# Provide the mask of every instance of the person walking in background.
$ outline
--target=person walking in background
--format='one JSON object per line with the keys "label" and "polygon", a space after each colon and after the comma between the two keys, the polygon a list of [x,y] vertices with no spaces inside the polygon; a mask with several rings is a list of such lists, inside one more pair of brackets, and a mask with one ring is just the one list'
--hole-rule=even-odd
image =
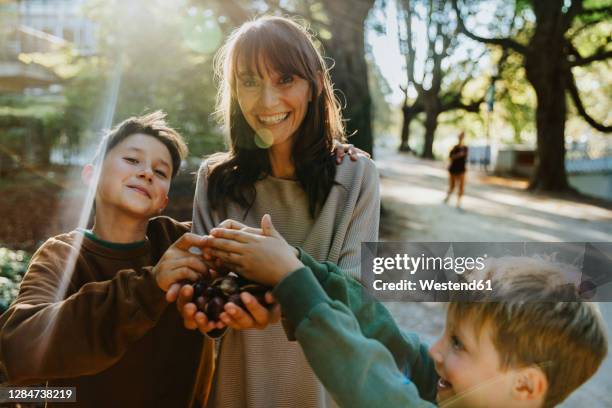
{"label": "person walking in background", "polygon": [[457,208],[461,208],[461,201],[464,191],[466,167],[466,161],[468,154],[468,148],[464,143],[464,139],[465,135],[463,131],[461,131],[458,137],[458,144],[453,147],[450,152],[449,155],[451,162],[448,169],[449,171],[449,187],[447,195],[444,201],[446,203],[448,202],[454,190],[456,185],[458,185],[457,204],[456,203]]}

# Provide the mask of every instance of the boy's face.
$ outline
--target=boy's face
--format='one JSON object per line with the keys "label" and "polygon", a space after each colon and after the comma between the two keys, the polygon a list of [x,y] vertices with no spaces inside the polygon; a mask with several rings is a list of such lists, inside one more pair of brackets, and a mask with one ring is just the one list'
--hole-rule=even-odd
{"label": "boy's face", "polygon": [[516,371],[512,369],[502,370],[500,366],[500,356],[491,339],[491,328],[488,323],[478,332],[469,318],[459,322],[449,322],[447,318],[445,331],[441,338],[431,347],[430,354],[434,360],[436,370],[439,376],[437,400],[441,407],[508,407],[519,406],[515,391],[516,381]]}
{"label": "boy's face", "polygon": [[96,211],[118,211],[130,213],[136,217],[147,219],[158,214],[166,205],[168,201],[168,195],[172,174],[172,159],[169,151],[165,145],[154,137],[143,134],[134,134],[126,138],[108,152],[102,164],[102,168],[96,196]]}

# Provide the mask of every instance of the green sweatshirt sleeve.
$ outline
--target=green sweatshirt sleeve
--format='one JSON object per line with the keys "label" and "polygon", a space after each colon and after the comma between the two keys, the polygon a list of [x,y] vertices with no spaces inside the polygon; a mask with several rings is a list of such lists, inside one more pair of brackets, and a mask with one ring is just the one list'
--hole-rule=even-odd
{"label": "green sweatshirt sleeve", "polygon": [[340,406],[361,407],[381,406],[390,407],[430,407],[435,398],[437,378],[432,362],[427,353],[427,347],[414,335],[408,335],[401,332],[384,306],[368,296],[359,283],[341,273],[337,267],[330,263],[317,263],[300,249],[300,258],[306,267],[293,272],[277,285],[273,293],[281,305],[285,317],[295,329],[295,336],[300,343],[308,360],[316,374]]}

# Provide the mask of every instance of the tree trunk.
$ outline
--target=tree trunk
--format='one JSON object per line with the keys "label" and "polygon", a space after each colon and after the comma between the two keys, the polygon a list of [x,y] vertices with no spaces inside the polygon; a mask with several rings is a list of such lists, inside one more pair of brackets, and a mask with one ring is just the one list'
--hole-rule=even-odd
{"label": "tree trunk", "polygon": [[403,121],[401,133],[401,143],[398,149],[401,152],[411,152],[412,150],[409,145],[410,129],[410,125],[415,116],[410,107],[404,106],[402,109],[403,117]]}
{"label": "tree trunk", "polygon": [[428,159],[434,159],[433,150],[433,145],[435,133],[438,123],[438,116],[440,112],[437,110],[426,110],[425,129],[424,151],[423,149],[422,157]]}
{"label": "tree trunk", "polygon": [[425,121],[425,125],[424,148],[422,153],[422,157],[428,159],[434,159],[433,150],[433,145],[435,134],[438,124],[438,117],[442,111],[441,101],[438,94],[437,89],[429,89],[422,92],[425,114],[426,116]]}
{"label": "tree trunk", "polygon": [[324,45],[326,54],[334,60],[335,64],[331,72],[332,79],[336,87],[340,92],[340,99],[343,106],[343,115],[346,120],[347,134],[352,135],[349,140],[352,144],[372,154],[373,140],[371,109],[372,104],[368,86],[367,65],[365,57],[365,37],[364,24],[370,9],[375,4],[373,0],[346,1],[328,0],[323,2],[329,16],[331,39],[320,38]]}
{"label": "tree trunk", "polygon": [[555,10],[556,4],[544,2],[540,6],[550,5],[550,10],[539,10],[536,30],[530,42],[525,58],[526,75],[535,90],[537,98],[536,118],[537,138],[537,154],[534,172],[530,181],[529,189],[540,191],[565,191],[569,189],[565,165],[565,154],[564,133],[567,109],[565,92],[568,78],[568,68],[565,61],[563,31],[559,26],[561,19],[559,18],[560,8]]}
{"label": "tree trunk", "polygon": [[565,90],[540,89],[534,85],[537,96],[538,104],[536,112],[537,138],[537,152],[535,170],[530,181],[529,189],[540,191],[563,191],[569,189],[565,166],[565,155],[564,134],[566,107]]}

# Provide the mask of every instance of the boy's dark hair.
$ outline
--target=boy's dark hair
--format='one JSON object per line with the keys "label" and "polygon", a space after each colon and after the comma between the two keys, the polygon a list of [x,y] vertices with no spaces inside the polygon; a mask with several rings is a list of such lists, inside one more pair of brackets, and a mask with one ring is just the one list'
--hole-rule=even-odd
{"label": "boy's dark hair", "polygon": [[136,134],[144,134],[155,138],[165,145],[169,151],[172,159],[172,178],[178,173],[181,162],[187,155],[188,149],[185,142],[180,134],[168,125],[165,119],[166,115],[163,111],[159,110],[152,113],[137,117],[130,117],[119,124],[108,133],[104,137],[95,156],[94,161],[105,158],[109,151],[129,136]]}

